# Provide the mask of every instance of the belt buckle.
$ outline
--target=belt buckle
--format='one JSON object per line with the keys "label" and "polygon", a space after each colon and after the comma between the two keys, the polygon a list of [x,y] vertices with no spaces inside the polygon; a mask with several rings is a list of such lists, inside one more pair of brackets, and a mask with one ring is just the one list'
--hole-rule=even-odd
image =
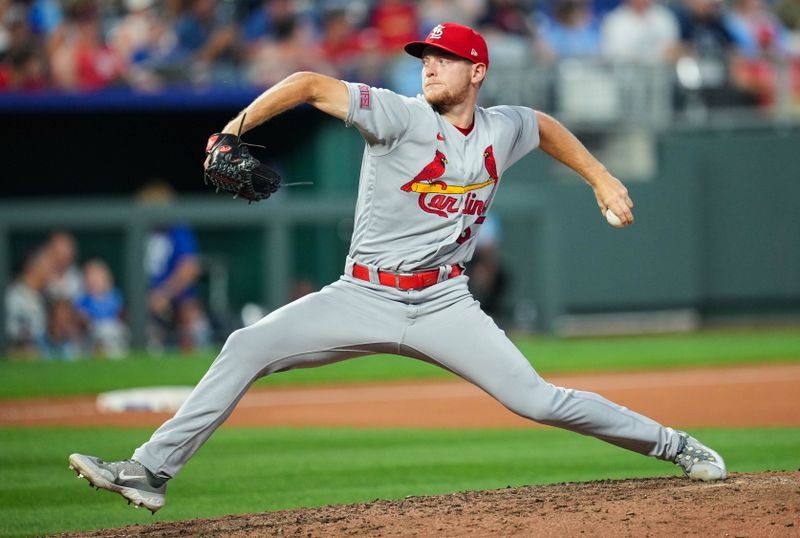
{"label": "belt buckle", "polygon": [[[395,288],[401,291],[405,289],[400,287],[400,278],[401,276],[406,277],[412,277],[416,274],[414,273],[393,273],[395,278]],[[414,287],[410,288],[406,288],[409,289],[418,289]]]}

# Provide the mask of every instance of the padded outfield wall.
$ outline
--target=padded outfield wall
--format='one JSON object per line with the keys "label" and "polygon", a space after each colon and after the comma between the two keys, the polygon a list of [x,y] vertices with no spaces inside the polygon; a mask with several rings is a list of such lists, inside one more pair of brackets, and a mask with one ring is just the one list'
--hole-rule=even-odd
{"label": "padded outfield wall", "polygon": [[[505,301],[509,318],[520,303],[538,312],[533,328],[549,330],[561,314],[689,308],[702,313],[800,312],[800,126],[770,125],[665,130],[658,134],[633,131],[581,132],[591,147],[614,164],[613,169],[628,184],[636,205],[636,226],[621,231],[610,228],[601,219],[590,190],[581,181],[538,151],[525,158],[506,174],[493,211],[503,224],[504,262],[511,277]],[[363,144],[357,132],[302,108],[278,118],[271,128],[252,133],[251,140],[268,145],[267,159],[280,166],[289,180],[313,179],[314,187],[290,190],[254,210],[261,212],[254,227],[244,221],[231,242],[232,224],[223,229],[199,215],[197,225],[201,247],[229,270],[226,298],[234,309],[249,301],[262,301],[272,308],[287,298],[293,281],[299,277],[319,286],[337,277],[342,267]],[[205,138],[232,114],[211,110],[113,110],[4,112],[9,128],[3,130],[3,146],[14,150],[4,180],[2,207],[19,209],[34,206],[42,195],[82,214],[92,214],[92,202],[75,196],[116,195],[123,206],[142,181],[158,175],[174,183],[188,207],[190,196],[205,193],[199,170]],[[121,229],[75,226],[84,256],[101,255],[109,260],[124,287],[129,289],[131,253],[122,252]],[[342,213],[330,208],[331,219],[297,224],[285,240],[264,238],[277,205],[301,209],[311,200],[342,207]],[[47,230],[8,222],[0,209],[0,228],[6,238],[0,256],[6,283],[26,252]],[[267,270],[269,245],[282,244],[289,258],[276,275]],[[230,211],[245,211],[233,203]]]}
{"label": "padded outfield wall", "polygon": [[[562,313],[681,308],[693,308],[705,313],[764,312],[796,312],[800,307],[800,128],[787,126],[674,129],[658,134],[634,131],[614,135],[587,133],[590,148],[620,165],[621,171],[612,168],[628,186],[635,203],[635,226],[622,230],[611,229],[600,217],[591,190],[575,175],[540,152],[534,152],[512,167],[504,176],[493,210],[503,220],[504,262],[513,276],[511,297],[527,297],[539,304],[542,296],[555,293]],[[298,175],[325,179],[322,192],[355,192],[362,143],[355,130],[346,130],[333,123],[322,128],[315,139],[315,151],[299,154],[295,165]],[[527,207],[542,218],[533,219],[545,228],[531,230],[517,215]],[[649,161],[643,165],[626,166],[625,158]],[[533,273],[534,269],[549,271],[548,281]],[[627,155],[626,141],[638,137]]]}

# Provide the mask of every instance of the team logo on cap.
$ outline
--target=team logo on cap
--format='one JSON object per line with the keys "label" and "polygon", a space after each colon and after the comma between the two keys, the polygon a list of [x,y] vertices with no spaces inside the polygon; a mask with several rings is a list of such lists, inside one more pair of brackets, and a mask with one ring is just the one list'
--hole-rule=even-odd
{"label": "team logo on cap", "polygon": [[440,24],[433,28],[428,37],[428,39],[439,39],[443,36],[443,32],[445,28],[444,25]]}
{"label": "team logo on cap", "polygon": [[478,56],[478,52],[473,48],[472,50],[471,48],[471,55],[476,57]]}

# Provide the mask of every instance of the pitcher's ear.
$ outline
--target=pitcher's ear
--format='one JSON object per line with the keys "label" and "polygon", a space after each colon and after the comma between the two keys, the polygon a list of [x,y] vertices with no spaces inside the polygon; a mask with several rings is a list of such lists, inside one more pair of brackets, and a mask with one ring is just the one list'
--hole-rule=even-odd
{"label": "pitcher's ear", "polygon": [[487,69],[486,65],[482,63],[473,64],[473,73],[472,78],[473,82],[479,82],[479,83],[483,81],[486,75]]}

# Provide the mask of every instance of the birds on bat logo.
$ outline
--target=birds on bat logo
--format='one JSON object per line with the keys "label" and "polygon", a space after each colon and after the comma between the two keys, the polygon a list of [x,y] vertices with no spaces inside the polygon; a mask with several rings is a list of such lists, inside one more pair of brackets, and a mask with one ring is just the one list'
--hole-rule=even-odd
{"label": "birds on bat logo", "polygon": [[[412,180],[401,187],[404,192],[411,192],[414,188],[415,185],[423,181],[429,181],[434,180],[444,175],[447,163],[448,162],[446,157],[441,151],[437,149],[433,160],[424,167]],[[437,182],[446,187],[447,185],[442,182]]]}
{"label": "birds on bat logo", "polygon": [[497,173],[497,168],[492,145],[489,145],[484,151],[483,155],[484,159],[484,164],[490,178],[496,181],[499,179]]}
{"label": "birds on bat logo", "polygon": [[488,200],[491,194],[491,189],[485,199],[481,199],[476,191],[489,187],[493,187],[498,181],[497,168],[491,144],[483,151],[484,166],[489,176],[488,180],[475,184],[465,186],[455,185],[449,185],[439,178],[445,175],[448,160],[443,152],[436,148],[433,160],[429,163],[410,181],[399,187],[404,192],[414,192],[419,194],[418,201],[419,206],[423,211],[445,218],[452,214],[478,215],[482,222],[484,213],[488,210]]}

